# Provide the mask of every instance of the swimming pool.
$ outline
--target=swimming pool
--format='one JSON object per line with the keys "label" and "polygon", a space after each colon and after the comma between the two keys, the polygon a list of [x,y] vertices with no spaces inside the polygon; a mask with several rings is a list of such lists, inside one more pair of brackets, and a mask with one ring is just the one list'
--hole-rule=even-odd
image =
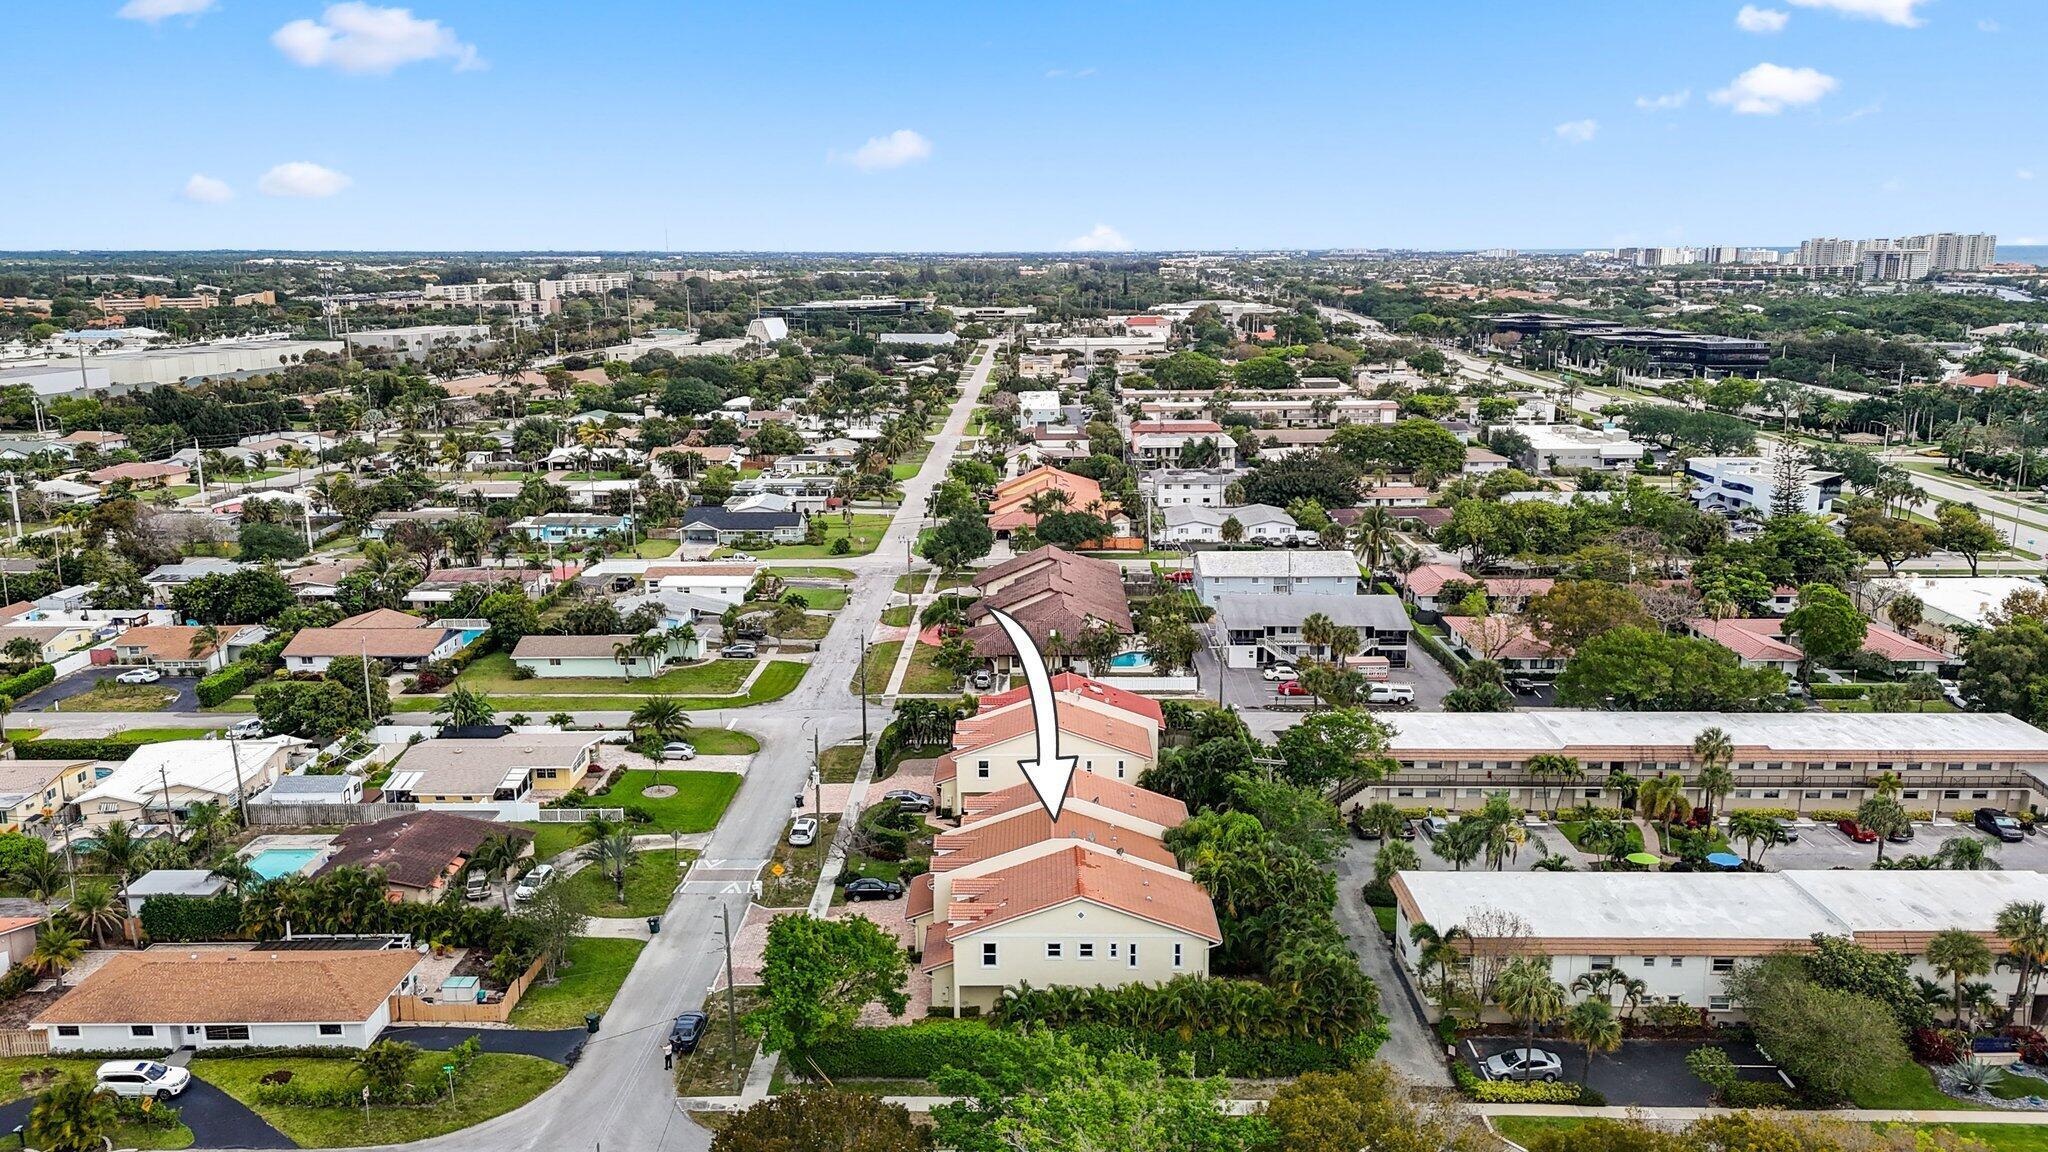
{"label": "swimming pool", "polygon": [[1143,652],[1126,652],[1115,655],[1111,661],[1111,666],[1118,669],[1131,670],[1141,668],[1148,668],[1153,664],[1148,654]]}
{"label": "swimming pool", "polygon": [[297,874],[321,854],[318,849],[297,849],[271,848],[258,853],[247,860],[250,867],[261,879],[268,881],[284,876]]}

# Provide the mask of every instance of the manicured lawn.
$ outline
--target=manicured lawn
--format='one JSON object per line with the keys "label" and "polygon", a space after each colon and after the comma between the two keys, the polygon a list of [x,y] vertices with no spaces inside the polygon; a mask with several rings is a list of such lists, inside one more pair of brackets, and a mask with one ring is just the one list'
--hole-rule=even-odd
{"label": "manicured lawn", "polygon": [[513,1011],[508,1022],[521,1028],[550,1029],[583,1026],[585,1013],[607,1009],[646,944],[641,940],[605,938],[575,938],[568,947],[568,961],[553,984],[538,983],[528,990]]}
{"label": "manicured lawn", "polygon": [[866,692],[871,695],[883,692],[886,688],[902,646],[902,641],[890,641],[870,646],[864,664],[865,678],[858,674],[849,685],[849,691],[857,695],[862,692],[864,683]]}
{"label": "manicured lawn", "polygon": [[[840,820],[839,816],[828,816],[822,824],[817,838],[812,845],[798,849],[787,844],[787,827],[771,858],[771,867],[761,872],[762,894],[758,901],[765,907],[774,908],[803,907],[810,901]],[[785,870],[782,876],[773,876],[772,863],[780,863]]]}
{"label": "manicured lawn", "polygon": [[[743,1070],[750,1065],[756,1051],[756,1043],[745,1027],[744,1017],[758,1005],[758,996],[751,989],[741,988],[733,991],[729,1016],[727,992],[721,991],[708,995],[701,1009],[710,1016],[710,1023],[695,1053],[676,1057],[676,1092],[686,1096],[730,1095],[736,1091],[735,1068]],[[733,1026],[732,1015],[739,1018],[737,1030]],[[738,1038],[737,1048],[732,1041],[736,1030]]]}
{"label": "manicured lawn", "polygon": [[1986,1106],[1946,1095],[1936,1087],[1929,1068],[1909,1060],[1893,1068],[1880,1085],[1872,1091],[1856,1098],[1854,1102],[1857,1107],[1873,1109],[1957,1109],[1978,1110]]}
{"label": "manicured lawn", "polygon": [[598,867],[589,863],[561,882],[565,896],[572,904],[592,916],[609,918],[654,916],[664,911],[672,899],[680,878],[681,870],[697,853],[648,848],[642,850],[626,871],[623,903],[614,882]]}
{"label": "manicured lawn", "polygon": [[930,572],[916,572],[897,577],[894,586],[896,591],[902,593],[921,593],[930,578]]}
{"label": "manicured lawn", "polygon": [[[776,639],[819,640],[829,632],[832,622],[832,616],[806,613],[797,626],[785,634],[777,635]],[[775,610],[774,606],[762,605],[751,611],[744,611],[743,615],[756,617],[756,621],[765,628],[769,627],[769,614]],[[770,627],[770,635],[776,635]]]}
{"label": "manicured lawn", "polygon": [[[838,517],[823,517],[824,543],[816,545],[806,544],[780,544],[749,550],[751,554],[763,559],[829,559],[835,554],[830,550],[834,540],[848,539],[852,551],[841,555],[866,555],[875,551],[892,518],[887,513],[855,514],[850,525]],[[735,549],[721,548],[712,553],[714,557],[730,556]]]}
{"label": "manicured lawn", "polygon": [[655,677],[637,676],[630,679],[604,677],[516,678],[516,667],[507,653],[495,652],[475,660],[458,678],[457,683],[477,691],[523,695],[682,694],[712,694],[737,692],[752,669],[752,661],[717,659],[708,662],[669,669]]}
{"label": "manicured lawn", "polygon": [[[1729,852],[1730,850],[1724,834],[1715,829],[1707,849],[1709,853]],[[1676,855],[1677,851],[1670,843],[1663,825],[1656,825],[1660,845],[1666,854]]]}
{"label": "manicured lawn", "polygon": [[649,559],[673,556],[679,549],[679,540],[649,538],[643,540],[623,555]]}
{"label": "manicured lawn", "polygon": [[123,685],[107,680],[96,684],[91,690],[61,701],[61,711],[120,712],[161,711],[175,695],[175,690],[161,684]]}
{"label": "manicured lawn", "polygon": [[743,731],[718,728],[693,728],[686,739],[694,746],[700,755],[751,755],[760,751],[759,741],[750,734]]}
{"label": "manicured lawn", "polygon": [[580,845],[582,841],[582,825],[576,824],[522,822],[521,826],[535,834],[534,861],[547,861],[562,853]]}
{"label": "manicured lawn", "polygon": [[958,682],[954,674],[938,667],[932,662],[940,650],[932,645],[918,644],[913,652],[900,692],[904,694],[949,694],[954,691]]}
{"label": "manicured lawn", "polygon": [[1379,907],[1375,906],[1372,910],[1381,931],[1387,934],[1392,934],[1396,928],[1396,909],[1389,907]]}
{"label": "manicured lawn", "polygon": [[912,620],[912,607],[908,604],[895,606],[885,609],[880,618],[883,625],[893,627],[908,627]]}
{"label": "manicured lawn", "polygon": [[[1832,712],[1861,713],[1869,713],[1873,711],[1872,703],[1866,699],[1854,700],[1825,700],[1820,702],[1824,710]],[[1952,713],[1958,711],[1953,705],[1944,700],[1923,702],[1909,707],[1908,712],[1919,711],[1930,713]]]}
{"label": "manicured lawn", "polygon": [[1541,1117],[1503,1116],[1494,1118],[1494,1124],[1500,1135],[1525,1147],[1541,1133],[1556,1131],[1570,1131],[1581,1127],[1586,1121],[1575,1117]]}
{"label": "manicured lawn", "polygon": [[[794,690],[808,666],[802,662],[778,660],[770,663],[747,694],[736,697],[677,696],[677,703],[686,710],[709,710],[749,706],[779,700]],[[502,695],[492,694],[491,701],[502,717],[522,712],[533,718],[543,718],[557,711],[631,711],[644,700],[644,696],[586,696]],[[405,696],[393,701],[393,710],[400,713],[431,712],[438,701],[432,696]],[[253,711],[253,703],[238,697],[241,708],[224,707],[218,711]]]}
{"label": "manicured lawn", "polygon": [[[601,806],[631,805],[644,809],[652,818],[651,824],[633,826],[640,832],[706,832],[713,829],[739,787],[742,777],[734,773],[675,770],[633,770],[625,773],[605,796],[596,798]],[[644,795],[646,789],[657,784],[678,789],[675,795],[650,799]]]}
{"label": "manicured lawn", "polygon": [[824,749],[820,755],[820,769],[823,783],[852,783],[856,778],[865,750],[863,745],[856,743],[839,745]]}
{"label": "manicured lawn", "polygon": [[850,592],[844,588],[818,588],[802,587],[790,589],[803,597],[808,608],[815,611],[835,611],[845,608]]}
{"label": "manicured lawn", "polygon": [[21,1076],[54,1067],[64,1074],[76,1074],[92,1079],[101,1060],[95,1059],[44,1055],[38,1056],[0,1058],[0,1105],[21,1099],[28,1094],[22,1087]]}
{"label": "manicured lawn", "polygon": [[772,574],[786,578],[807,578],[851,581],[855,576],[851,570],[834,567],[806,566],[775,566],[770,569]]}
{"label": "manicured lawn", "polygon": [[[1582,822],[1565,821],[1557,823],[1554,827],[1570,841],[1573,846],[1578,847],[1583,851],[1588,851],[1581,843],[1581,837],[1586,825]],[[1631,823],[1626,825],[1630,853],[1643,851],[1642,834],[1640,828]]]}
{"label": "manicured lawn", "polygon": [[1998,1083],[1989,1090],[1992,1096],[2006,1100],[2017,1100],[2032,1096],[2048,1099],[2048,1082],[2038,1077],[2007,1072]]}
{"label": "manicured lawn", "polygon": [[[192,1061],[191,1072],[243,1102],[302,1147],[330,1148],[410,1143],[465,1128],[517,1108],[554,1084],[567,1072],[561,1065],[534,1056],[488,1053],[479,1056],[455,1091],[454,1103],[412,1107],[372,1106],[366,1115],[361,1107],[309,1108],[259,1103],[257,1096],[258,1081],[269,1072],[289,1068],[296,1082],[314,1086],[355,1086],[360,1083],[349,1060],[340,1058],[203,1058]],[[442,1053],[424,1051],[415,1061],[408,1078],[415,1083],[445,1085]]]}

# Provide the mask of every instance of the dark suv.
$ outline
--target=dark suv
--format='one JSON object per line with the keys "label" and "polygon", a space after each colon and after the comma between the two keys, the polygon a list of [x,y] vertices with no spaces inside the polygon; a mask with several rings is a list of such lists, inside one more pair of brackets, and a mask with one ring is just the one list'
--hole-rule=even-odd
{"label": "dark suv", "polygon": [[2004,842],[2020,842],[2023,838],[2023,831],[2020,822],[2001,809],[1985,807],[1976,809],[1973,822],[1976,827]]}
{"label": "dark suv", "polygon": [[672,1025],[669,1040],[677,1054],[690,1054],[696,1051],[708,1023],[708,1016],[702,1012],[688,1012],[676,1017]]}

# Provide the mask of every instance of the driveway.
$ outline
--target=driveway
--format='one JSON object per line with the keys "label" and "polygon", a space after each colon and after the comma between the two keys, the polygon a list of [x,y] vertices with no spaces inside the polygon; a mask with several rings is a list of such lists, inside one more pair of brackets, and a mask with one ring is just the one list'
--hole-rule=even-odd
{"label": "driveway", "polygon": [[[247,1107],[220,1089],[196,1078],[174,1102],[183,1121],[193,1131],[195,1148],[297,1149],[296,1144]],[[0,1131],[9,1131],[26,1122],[36,1098],[30,1097],[0,1107]]]}
{"label": "driveway", "polygon": [[584,1029],[531,1030],[508,1028],[470,1028],[435,1026],[401,1026],[393,1028],[386,1036],[412,1043],[424,1049],[439,1051],[451,1050],[473,1036],[478,1037],[483,1051],[534,1056],[565,1065],[573,1065],[589,1037]]}
{"label": "driveway", "polygon": [[[1618,1052],[1595,1056],[1587,1084],[1605,1096],[1609,1105],[1620,1107],[1677,1107],[1710,1105],[1712,1092],[1686,1065],[1685,1056],[1698,1047],[1711,1046],[1726,1050],[1745,1080],[1777,1080],[1776,1071],[1753,1044],[1729,1041],[1669,1040],[1628,1040]],[[1584,1068],[1584,1050],[1557,1037],[1538,1035],[1534,1047],[1556,1053],[1564,1065],[1562,1079],[1577,1082]],[[1487,1056],[1525,1045],[1522,1036],[1498,1036],[1469,1039],[1461,1045],[1462,1053],[1476,1072]]]}
{"label": "driveway", "polygon": [[[110,680],[131,669],[117,666],[87,668],[71,676],[59,680],[31,694],[16,704],[15,712],[49,711],[52,705],[90,691],[102,681]],[[196,694],[196,678],[167,676],[150,686],[177,693],[177,698],[166,705],[162,711],[176,713],[195,713],[200,707]]]}

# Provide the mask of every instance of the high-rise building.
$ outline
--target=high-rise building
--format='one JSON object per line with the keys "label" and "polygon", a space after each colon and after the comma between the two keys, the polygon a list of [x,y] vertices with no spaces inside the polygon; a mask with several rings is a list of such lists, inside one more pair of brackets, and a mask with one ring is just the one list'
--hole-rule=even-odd
{"label": "high-rise building", "polygon": [[509,288],[515,300],[532,300],[536,298],[536,286],[531,282],[517,281],[496,283],[484,281],[462,284],[427,284],[423,293],[426,299],[445,300],[456,303],[480,303],[494,299],[492,294]]}
{"label": "high-rise building", "polygon": [[628,289],[630,285],[630,275],[623,272],[611,273],[578,273],[555,280],[540,280],[539,285],[540,298],[544,300],[564,296],[583,294],[602,295],[611,291]]}
{"label": "high-rise building", "polygon": [[1904,282],[1923,279],[1929,274],[1929,250],[1924,247],[1903,246],[1889,241],[1878,242],[1874,241],[1864,246],[1859,258],[1859,277],[1864,280]]}
{"label": "high-rise building", "polygon": [[1719,245],[1705,247],[1700,250],[1700,260],[1705,263],[1712,264],[1730,264],[1737,263],[1739,258],[1739,251],[1735,246]]}
{"label": "high-rise building", "polygon": [[1737,262],[1746,265],[1774,265],[1780,263],[1785,254],[1771,248],[1742,248],[1738,250]]}
{"label": "high-rise building", "polygon": [[1814,238],[1802,242],[1797,253],[1797,264],[1809,266],[1841,266],[1856,264],[1858,257],[1858,246],[1855,242],[1838,238]]}
{"label": "high-rise building", "polygon": [[1929,254],[1929,271],[1934,272],[1980,270],[1995,260],[1996,236],[1989,234],[1936,233],[1903,238],[1899,242],[1900,246],[1926,248]]}

